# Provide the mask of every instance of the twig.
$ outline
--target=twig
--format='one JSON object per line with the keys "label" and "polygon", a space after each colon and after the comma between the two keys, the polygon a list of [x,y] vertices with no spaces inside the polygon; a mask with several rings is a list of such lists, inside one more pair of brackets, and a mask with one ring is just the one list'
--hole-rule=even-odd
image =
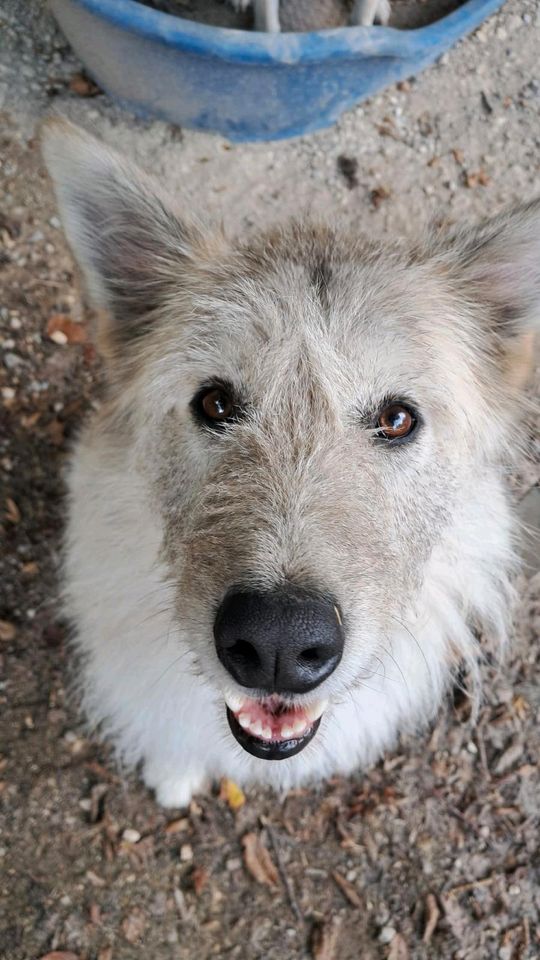
{"label": "twig", "polygon": [[472,890],[478,887],[488,886],[495,882],[501,878],[499,874],[493,874],[485,878],[457,885],[448,891],[448,895],[454,895]]}
{"label": "twig", "polygon": [[523,940],[522,949],[520,955],[523,959],[523,960],[527,957],[531,942],[530,933],[530,925],[528,917],[524,917],[522,921],[523,933]]}
{"label": "twig", "polygon": [[300,908],[295,898],[292,883],[286,872],[281,854],[281,851],[272,827],[266,817],[261,817],[261,821],[266,829],[276,858],[279,874],[284,885],[289,903],[292,911],[298,922],[304,922],[304,917]]}

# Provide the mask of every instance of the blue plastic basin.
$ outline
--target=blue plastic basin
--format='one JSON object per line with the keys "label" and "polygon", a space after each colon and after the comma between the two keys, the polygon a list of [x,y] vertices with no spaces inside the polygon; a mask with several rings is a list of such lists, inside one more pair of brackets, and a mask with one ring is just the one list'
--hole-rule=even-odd
{"label": "blue plastic basin", "polygon": [[183,126],[218,132],[235,141],[278,139],[299,135],[331,124],[349,107],[391,83],[416,74],[503,4],[504,0],[470,0],[441,20],[419,29],[404,31],[379,26],[346,28],[307,33],[268,34],[212,27],[156,11],[133,0],[49,0],[50,6],[66,36],[96,82],[115,99],[140,115],[158,117]]}

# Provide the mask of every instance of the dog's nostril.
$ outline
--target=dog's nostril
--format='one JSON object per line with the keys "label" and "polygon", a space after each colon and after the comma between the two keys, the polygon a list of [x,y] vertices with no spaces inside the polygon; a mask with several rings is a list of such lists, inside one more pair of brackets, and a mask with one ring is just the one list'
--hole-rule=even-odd
{"label": "dog's nostril", "polygon": [[257,668],[260,666],[260,658],[256,650],[252,644],[247,641],[242,640],[238,640],[228,648],[229,657],[238,664],[243,663],[246,667]]}
{"label": "dog's nostril", "polygon": [[308,649],[304,651],[299,655],[297,659],[300,664],[313,664],[319,662],[321,658],[321,653],[319,648],[314,647]]}

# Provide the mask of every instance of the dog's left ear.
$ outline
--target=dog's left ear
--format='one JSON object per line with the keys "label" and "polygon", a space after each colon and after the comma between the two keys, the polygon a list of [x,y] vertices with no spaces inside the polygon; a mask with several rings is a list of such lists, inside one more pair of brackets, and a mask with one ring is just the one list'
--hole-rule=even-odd
{"label": "dog's left ear", "polygon": [[494,340],[503,351],[507,377],[515,387],[521,386],[528,376],[533,358],[533,345],[535,332],[540,331],[540,198],[532,202],[503,213],[476,228],[464,228],[453,233],[446,243],[445,266],[462,293],[473,306],[480,305]]}
{"label": "dog's left ear", "polygon": [[42,129],[43,154],[52,180],[66,235],[83,273],[91,300],[105,318],[102,323],[104,340],[118,352],[123,352],[153,326],[160,310],[181,293],[186,274],[209,255],[206,237],[196,226],[186,221],[158,182],[143,173],[132,163],[79,128],[61,119],[46,121]]}

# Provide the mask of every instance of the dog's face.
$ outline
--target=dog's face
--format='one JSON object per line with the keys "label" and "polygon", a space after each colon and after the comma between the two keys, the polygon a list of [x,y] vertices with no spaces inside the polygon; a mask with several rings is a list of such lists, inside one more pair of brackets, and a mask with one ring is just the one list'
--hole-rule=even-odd
{"label": "dog's face", "polygon": [[[163,529],[162,554],[175,590],[177,625],[201,672],[227,704],[231,732],[248,752],[268,760],[294,756],[315,736],[323,709],[382,670],[392,657],[393,637],[427,615],[425,593],[441,591],[441,603],[497,621],[486,597],[474,595],[489,579],[494,597],[503,571],[489,568],[490,547],[478,537],[504,537],[498,476],[519,420],[517,400],[530,347],[529,333],[540,301],[540,207],[536,205],[477,230],[436,237],[414,248],[382,248],[330,230],[295,224],[245,244],[229,245],[222,236],[210,241],[198,229],[186,227],[156,187],[84,135],[55,125],[49,131],[45,147],[68,233],[98,306],[108,313],[100,334],[111,372],[111,395],[102,423],[129,450]],[[433,644],[449,665],[465,654],[454,636]],[[460,550],[467,576],[459,576]]]}

